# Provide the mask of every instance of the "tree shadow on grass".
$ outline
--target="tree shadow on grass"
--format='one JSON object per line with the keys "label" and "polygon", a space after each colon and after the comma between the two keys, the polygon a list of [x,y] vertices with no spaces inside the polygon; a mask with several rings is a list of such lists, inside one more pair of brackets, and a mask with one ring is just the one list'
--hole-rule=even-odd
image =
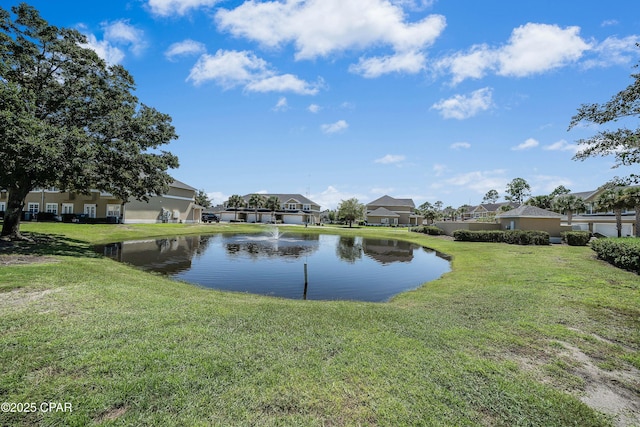
{"label": "tree shadow on grass", "polygon": [[32,232],[26,232],[21,234],[30,240],[10,240],[0,239],[0,254],[5,255],[12,255],[57,256],[92,257],[96,257],[99,255],[92,250],[92,246],[86,242],[79,240],[69,238],[63,235],[55,234],[47,234]]}

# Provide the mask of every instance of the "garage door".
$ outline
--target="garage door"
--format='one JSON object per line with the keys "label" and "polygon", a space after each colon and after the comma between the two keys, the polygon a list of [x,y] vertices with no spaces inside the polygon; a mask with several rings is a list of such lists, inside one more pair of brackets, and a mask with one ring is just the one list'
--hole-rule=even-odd
{"label": "garage door", "polygon": [[[610,237],[617,237],[617,229],[615,224],[603,223],[595,223],[593,229],[594,233],[598,233]],[[632,224],[622,224],[622,236],[632,236]]]}

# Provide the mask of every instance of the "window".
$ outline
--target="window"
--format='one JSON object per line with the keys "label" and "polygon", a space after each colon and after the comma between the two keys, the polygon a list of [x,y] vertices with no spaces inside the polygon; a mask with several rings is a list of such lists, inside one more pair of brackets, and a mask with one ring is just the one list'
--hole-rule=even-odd
{"label": "window", "polygon": [[311,205],[309,204],[304,204],[303,206],[303,210],[307,211],[311,210]]}
{"label": "window", "polygon": [[96,205],[94,204],[85,204],[84,207],[84,213],[90,218],[96,218]]}
{"label": "window", "polygon": [[37,214],[39,211],[39,203],[29,202],[28,205],[27,211],[31,213],[32,214]]}
{"label": "window", "polygon": [[6,209],[6,203],[4,202],[0,202],[0,212],[4,212]]}
{"label": "window", "polygon": [[121,217],[120,213],[121,205],[119,204],[107,204],[106,209],[106,216],[109,217]]}
{"label": "window", "polygon": [[71,203],[63,203],[62,206],[62,214],[73,214],[74,212],[74,205]]}
{"label": "window", "polygon": [[292,210],[293,210],[297,209],[297,205],[294,203],[291,203],[287,204],[287,209]]}
{"label": "window", "polygon": [[56,215],[58,214],[58,204],[56,203],[46,203],[45,210],[48,213],[52,213]]}

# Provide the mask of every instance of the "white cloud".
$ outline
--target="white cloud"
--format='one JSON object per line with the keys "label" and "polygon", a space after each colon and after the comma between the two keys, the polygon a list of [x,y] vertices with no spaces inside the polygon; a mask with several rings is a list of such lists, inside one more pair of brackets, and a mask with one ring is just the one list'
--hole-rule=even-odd
{"label": "white cloud", "polygon": [[517,28],[513,31],[508,45],[501,49],[499,55],[499,69],[498,74],[503,75],[521,77],[564,66],[579,59],[585,51],[591,47],[579,35],[580,27],[573,26],[563,29],[555,25],[529,23]]}
{"label": "white cloud", "polygon": [[193,40],[188,39],[181,42],[173,43],[165,52],[165,57],[170,60],[172,60],[176,57],[179,57],[193,55],[198,55],[203,53],[207,50],[204,44]]}
{"label": "white cloud", "polygon": [[291,92],[303,95],[313,95],[317,93],[319,84],[314,86],[290,74],[279,75],[273,71],[268,63],[251,52],[247,51],[236,51],[218,50],[215,55],[205,54],[201,55],[197,62],[191,70],[187,80],[199,85],[207,81],[213,81],[224,88],[229,89],[242,85],[246,90],[256,92]]}
{"label": "white cloud", "polygon": [[434,164],[433,166],[433,170],[436,176],[440,176],[445,173],[448,169],[446,165],[442,164]]}
{"label": "white cloud", "polygon": [[308,111],[312,113],[317,113],[319,112],[321,108],[319,105],[315,104],[310,104],[308,108]]}
{"label": "white cloud", "polygon": [[456,187],[460,187],[472,190],[479,194],[485,195],[488,190],[495,189],[505,188],[510,179],[506,177],[506,170],[502,169],[496,169],[498,170],[480,171],[474,171],[454,176],[444,181],[442,186],[447,188]]}
{"label": "white cloud", "polygon": [[451,83],[456,84],[468,78],[480,79],[490,71],[503,76],[522,77],[544,72],[576,62],[581,58],[584,52],[593,47],[579,36],[580,28],[575,26],[563,28],[556,25],[528,23],[513,30],[508,43],[501,47],[493,48],[485,44],[472,46],[468,52],[457,53],[439,61],[436,68],[446,69],[453,75]]}
{"label": "white cloud", "polygon": [[302,95],[314,95],[318,93],[320,84],[313,85],[291,74],[282,74],[258,79],[249,83],[246,87],[247,90],[257,92],[291,92]]}
{"label": "white cloud", "polygon": [[576,153],[579,149],[579,147],[575,144],[571,144],[566,141],[567,140],[562,139],[552,144],[544,146],[543,148],[544,150],[555,151],[570,151]]}
{"label": "white cloud", "polygon": [[383,157],[375,160],[374,161],[375,163],[388,164],[397,164],[402,162],[407,158],[403,155],[396,155],[388,154]]}
{"label": "white cloud", "polygon": [[329,134],[337,133],[343,131],[347,129],[349,125],[348,124],[345,120],[340,120],[336,122],[331,124],[325,124],[321,125],[321,128],[324,133]]}
{"label": "white cloud", "polygon": [[209,193],[206,193],[208,198],[212,201],[213,206],[217,205],[222,204],[228,200],[230,196],[229,194],[225,194],[221,192],[208,192]]}
{"label": "white cloud", "polygon": [[425,68],[426,58],[423,53],[415,51],[410,51],[382,57],[375,57],[366,59],[361,58],[358,64],[353,64],[349,67],[349,71],[363,76],[367,78],[376,78],[384,74],[395,73],[405,73],[414,74],[420,72]]}
{"label": "white cloud", "polygon": [[140,55],[147,46],[143,31],[129,24],[129,20],[121,20],[110,23],[103,23],[104,39],[114,43],[119,43],[124,45],[128,45],[130,50],[136,55]]}
{"label": "white cloud", "polygon": [[570,188],[574,183],[569,179],[565,177],[558,176],[544,175],[537,175],[530,178],[529,181],[532,190],[532,194],[536,195],[541,194],[548,194],[561,185]]}
{"label": "white cloud", "polygon": [[[93,50],[106,62],[111,65],[120,63],[124,60],[125,56],[123,49],[126,48],[135,55],[140,55],[147,46],[143,31],[129,24],[127,20],[111,22],[105,22],[101,24],[103,32],[103,39],[99,41],[94,34],[84,34],[87,38],[87,43],[82,46]],[[81,30],[87,29],[83,26],[80,26]]]}
{"label": "white cloud", "polygon": [[522,143],[516,146],[511,148],[512,150],[517,151],[527,150],[533,148],[537,147],[540,143],[538,141],[532,138],[528,139]]}
{"label": "white cloud", "polygon": [[273,109],[275,111],[285,111],[288,109],[288,105],[287,100],[285,97],[280,97]]}
{"label": "white cloud", "polygon": [[493,67],[497,60],[497,53],[493,51],[486,45],[478,45],[473,47],[466,53],[457,53],[441,60],[436,63],[436,69],[448,69],[453,76],[452,81],[454,85],[468,78],[477,79],[484,77],[487,71]]}
{"label": "white cloud", "polygon": [[349,192],[340,191],[335,187],[330,185],[325,190],[320,193],[310,195],[310,199],[311,199],[320,205],[322,209],[336,209],[342,200],[347,200],[351,198],[357,198],[362,203],[366,203],[368,200],[366,195]]}
{"label": "white cloud", "polygon": [[394,52],[389,57],[364,60],[355,69],[370,76],[399,71],[407,72],[424,66],[424,59],[419,52],[432,44],[443,31],[446,25],[445,17],[438,15],[430,15],[417,22],[405,22],[406,17],[401,4],[394,4],[386,0],[286,0],[260,2],[248,1],[233,9],[220,9],[215,16],[220,30],[229,32],[233,35],[255,41],[267,47],[279,47],[290,43],[295,46],[295,59],[313,59],[348,50],[363,50],[372,47],[387,46]]}
{"label": "white cloud", "polygon": [[259,58],[251,52],[243,51],[234,51],[218,50],[215,55],[205,54],[201,55],[197,62],[192,69],[187,80],[191,80],[197,85],[201,84],[206,81],[212,80],[227,89],[240,85],[245,85],[253,81],[263,78],[269,74],[268,65],[263,59]]}
{"label": "white cloud", "polygon": [[488,110],[492,104],[492,89],[487,87],[472,92],[470,96],[458,95],[448,99],[442,100],[432,106],[431,109],[439,110],[442,116],[447,119],[452,118],[460,120],[472,117],[482,111]]}
{"label": "white cloud", "polygon": [[87,43],[81,46],[87,48],[94,50],[98,56],[102,59],[108,64],[112,65],[114,64],[118,64],[126,57],[123,51],[117,47],[112,45],[109,41],[105,40],[98,41],[94,34],[87,34]]}
{"label": "white cloud", "polygon": [[165,16],[170,16],[175,14],[182,15],[186,14],[189,10],[204,7],[211,7],[221,0],[148,0],[148,4],[152,13],[156,15]]}
{"label": "white cloud", "polygon": [[637,45],[640,41],[640,36],[632,35],[621,39],[613,36],[608,38],[596,45],[593,52],[597,57],[585,61],[584,68],[607,67],[614,65],[626,65],[639,57]]}
{"label": "white cloud", "polygon": [[466,142],[457,142],[450,145],[450,148],[456,150],[465,149],[469,149],[471,146],[472,145]]}

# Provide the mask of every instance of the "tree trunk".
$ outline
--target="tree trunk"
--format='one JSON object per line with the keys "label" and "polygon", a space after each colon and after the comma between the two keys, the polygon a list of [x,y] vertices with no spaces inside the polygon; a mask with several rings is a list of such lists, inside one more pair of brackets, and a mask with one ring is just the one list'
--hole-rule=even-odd
{"label": "tree trunk", "polygon": [[568,210],[567,213],[568,225],[571,225],[572,221],[572,217],[573,213],[571,210]]}
{"label": "tree trunk", "polygon": [[19,231],[22,212],[25,204],[25,199],[28,191],[12,188],[8,188],[8,198],[1,235],[3,237],[7,237],[12,240],[23,240],[24,238]]}
{"label": "tree trunk", "polygon": [[616,209],[615,212],[616,222],[617,232],[617,236],[618,238],[622,237],[622,213],[621,209]]}
{"label": "tree trunk", "polygon": [[635,208],[635,237],[640,238],[640,205],[636,205]]}

